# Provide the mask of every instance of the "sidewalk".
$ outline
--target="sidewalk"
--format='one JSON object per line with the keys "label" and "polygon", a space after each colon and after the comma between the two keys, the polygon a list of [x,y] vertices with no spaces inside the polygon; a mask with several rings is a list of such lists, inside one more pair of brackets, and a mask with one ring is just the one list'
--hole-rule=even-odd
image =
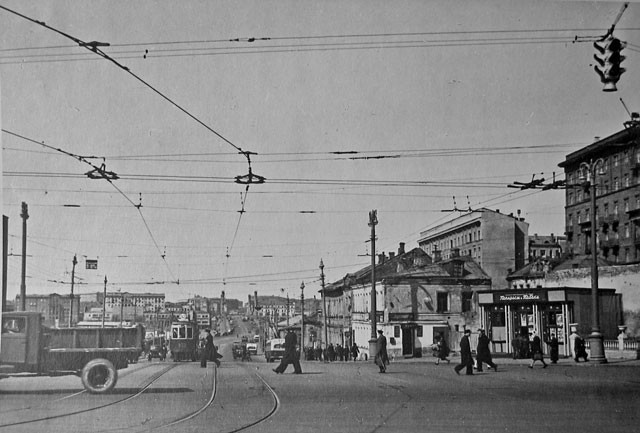
{"label": "sidewalk", "polygon": [[[569,357],[560,357],[558,361],[555,365],[583,367],[596,366],[640,366],[640,360],[637,360],[635,351],[608,351],[604,353],[608,362],[604,363],[583,362],[575,362],[575,360]],[[530,364],[531,359],[513,359],[511,356],[499,354],[492,354],[493,361],[498,365],[521,365],[526,366]],[[395,363],[435,363],[436,358],[432,356],[424,356],[426,357],[406,358],[395,358],[390,362]],[[460,358],[458,354],[454,354],[449,357],[451,361],[450,365],[455,365],[459,363]],[[548,354],[545,354],[545,362],[550,363]],[[475,352],[473,355],[475,360]]]}

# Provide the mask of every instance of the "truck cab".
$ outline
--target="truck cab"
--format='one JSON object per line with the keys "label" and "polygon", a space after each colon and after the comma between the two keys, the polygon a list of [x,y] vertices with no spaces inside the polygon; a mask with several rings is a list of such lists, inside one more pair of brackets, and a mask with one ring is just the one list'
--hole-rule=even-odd
{"label": "truck cab", "polygon": [[3,313],[2,318],[2,327],[0,337],[0,363],[12,366],[15,370],[23,372],[37,372],[40,361],[39,357],[42,340],[41,326],[42,317],[40,313],[32,312],[23,312],[19,314],[11,313]]}

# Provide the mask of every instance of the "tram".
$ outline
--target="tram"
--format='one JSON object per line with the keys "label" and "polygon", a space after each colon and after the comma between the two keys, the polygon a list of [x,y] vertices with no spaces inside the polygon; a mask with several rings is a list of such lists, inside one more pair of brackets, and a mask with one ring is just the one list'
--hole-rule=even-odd
{"label": "tram", "polygon": [[199,342],[199,333],[197,324],[193,321],[188,320],[187,316],[182,314],[179,319],[171,323],[171,338],[169,341],[169,349],[174,362],[183,361],[197,361],[197,350]]}

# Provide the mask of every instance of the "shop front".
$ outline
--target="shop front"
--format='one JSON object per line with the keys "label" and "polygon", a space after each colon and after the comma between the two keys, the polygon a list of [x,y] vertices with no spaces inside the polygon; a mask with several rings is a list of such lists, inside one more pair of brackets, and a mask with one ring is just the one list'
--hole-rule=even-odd
{"label": "shop front", "polygon": [[[493,344],[494,353],[509,353],[515,358],[525,358],[529,356],[529,341],[536,334],[545,342],[554,336],[558,339],[560,356],[570,356],[569,340],[570,330],[569,323],[579,323],[578,332],[585,336],[591,332],[591,290],[583,288],[564,288],[507,290],[478,292],[481,326],[486,330]],[[606,338],[615,338],[617,327],[621,322],[621,296],[609,289],[599,289],[601,331]],[[548,347],[544,344],[543,351],[547,351]]]}

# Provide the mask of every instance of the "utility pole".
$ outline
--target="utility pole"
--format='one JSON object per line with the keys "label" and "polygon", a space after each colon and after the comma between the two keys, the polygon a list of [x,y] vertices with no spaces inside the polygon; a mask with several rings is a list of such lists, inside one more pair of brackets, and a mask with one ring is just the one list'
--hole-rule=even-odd
{"label": "utility pole", "polygon": [[28,207],[26,202],[22,202],[22,209],[21,216],[23,220],[22,247],[22,264],[21,275],[20,298],[20,311],[26,311],[26,256],[27,222],[28,217],[29,219],[28,211]]}
{"label": "utility pole", "polygon": [[4,215],[3,216],[3,253],[2,258],[3,262],[2,285],[2,307],[0,313],[6,311],[7,291],[7,278],[8,256],[8,227],[9,217]]}
{"label": "utility pole", "polygon": [[[328,347],[327,323],[327,314],[326,301],[325,286],[325,282],[324,265],[322,259],[321,259],[319,267],[321,272],[320,276],[321,278],[322,295],[323,307],[323,311],[324,333],[324,341],[325,347]],[[323,359],[326,363],[326,360],[323,355]]]}
{"label": "utility pole", "polygon": [[300,286],[301,290],[301,355],[304,355],[304,345],[305,341],[304,326],[304,291],[305,285],[303,281]]}
{"label": "utility pole", "polygon": [[124,305],[124,292],[123,294],[120,290],[120,327],[122,327],[123,323]]}
{"label": "utility pole", "polygon": [[377,216],[377,210],[372,210],[369,214],[369,225],[371,228],[371,304],[370,308],[371,336],[369,343],[369,353],[370,359],[374,360],[377,354],[376,333],[377,335],[377,304],[375,272],[375,267],[376,253],[375,242],[376,238],[375,233],[375,227],[378,223]]}
{"label": "utility pole", "polygon": [[76,255],[74,255],[72,263],[71,283],[70,304],[69,327],[71,328],[73,325],[73,313],[74,293],[75,270],[75,267],[77,263],[77,259]]}
{"label": "utility pole", "polygon": [[105,326],[106,307],[107,287],[107,276],[105,275],[104,283],[103,300],[102,322],[102,328],[106,327]]}
{"label": "utility pole", "polygon": [[369,225],[371,228],[371,296],[371,306],[370,308],[371,312],[370,316],[371,326],[371,339],[375,340],[377,337],[377,307],[376,290],[375,267],[376,252],[375,245],[376,236],[375,235],[375,227],[378,223],[377,216],[377,210],[372,210],[369,214]]}

